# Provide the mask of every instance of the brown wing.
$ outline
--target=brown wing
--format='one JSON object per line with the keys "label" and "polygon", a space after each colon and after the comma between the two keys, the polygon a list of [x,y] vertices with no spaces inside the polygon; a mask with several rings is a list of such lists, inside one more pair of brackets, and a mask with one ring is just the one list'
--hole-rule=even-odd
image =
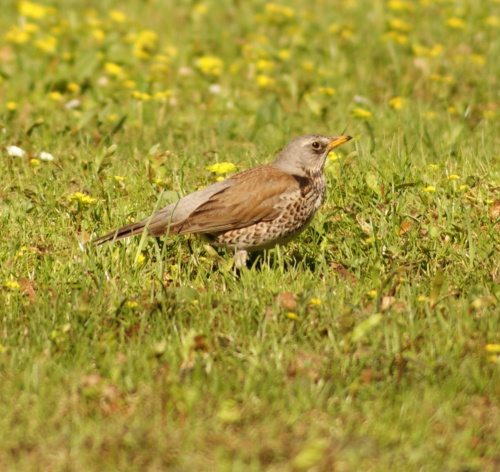
{"label": "brown wing", "polygon": [[265,165],[239,174],[231,178],[237,183],[214,195],[201,205],[184,220],[172,225],[171,229],[181,234],[186,233],[208,233],[224,231],[243,227],[263,221],[275,218],[280,210],[278,203],[286,194],[300,191],[299,183],[296,178],[270,165]]}

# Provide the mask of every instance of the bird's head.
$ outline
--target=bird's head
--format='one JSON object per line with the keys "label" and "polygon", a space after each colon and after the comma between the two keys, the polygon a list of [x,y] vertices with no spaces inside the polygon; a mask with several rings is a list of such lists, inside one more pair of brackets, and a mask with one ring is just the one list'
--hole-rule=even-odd
{"label": "bird's head", "polygon": [[274,161],[272,165],[287,173],[302,177],[307,177],[322,172],[327,157],[331,150],[353,138],[346,136],[330,137],[318,135],[305,135],[294,139],[283,148]]}

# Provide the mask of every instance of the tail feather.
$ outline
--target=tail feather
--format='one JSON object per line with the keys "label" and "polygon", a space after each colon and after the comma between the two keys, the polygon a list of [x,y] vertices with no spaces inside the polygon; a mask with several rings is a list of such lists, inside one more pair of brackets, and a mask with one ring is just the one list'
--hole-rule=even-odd
{"label": "tail feather", "polygon": [[168,230],[170,234],[175,234],[179,233],[181,227],[177,228],[178,225],[170,224],[173,210],[173,205],[170,205],[150,216],[138,222],[129,224],[108,233],[93,240],[94,244],[101,245],[107,242],[114,241],[141,234],[142,234],[146,227],[147,234],[155,237],[164,235]]}
{"label": "tail feather", "polygon": [[100,245],[110,241],[115,241],[139,234],[142,234],[147,222],[143,220],[139,222],[130,224],[117,229],[97,238],[93,240],[93,244]]}

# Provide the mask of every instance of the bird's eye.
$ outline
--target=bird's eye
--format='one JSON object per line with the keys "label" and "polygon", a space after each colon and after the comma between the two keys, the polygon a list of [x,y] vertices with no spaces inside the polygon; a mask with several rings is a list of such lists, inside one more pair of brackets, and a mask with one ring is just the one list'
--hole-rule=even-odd
{"label": "bird's eye", "polygon": [[321,147],[320,143],[316,141],[315,140],[312,144],[313,149],[317,150],[318,149]]}

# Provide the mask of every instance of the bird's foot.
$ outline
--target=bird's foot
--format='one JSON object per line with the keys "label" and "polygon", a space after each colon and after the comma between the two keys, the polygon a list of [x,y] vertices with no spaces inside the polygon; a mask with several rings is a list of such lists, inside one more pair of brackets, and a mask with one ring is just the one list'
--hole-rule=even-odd
{"label": "bird's foot", "polygon": [[246,266],[246,264],[248,253],[245,249],[240,249],[235,252],[235,257],[234,255],[235,261],[235,268],[237,269],[241,269],[241,268]]}

